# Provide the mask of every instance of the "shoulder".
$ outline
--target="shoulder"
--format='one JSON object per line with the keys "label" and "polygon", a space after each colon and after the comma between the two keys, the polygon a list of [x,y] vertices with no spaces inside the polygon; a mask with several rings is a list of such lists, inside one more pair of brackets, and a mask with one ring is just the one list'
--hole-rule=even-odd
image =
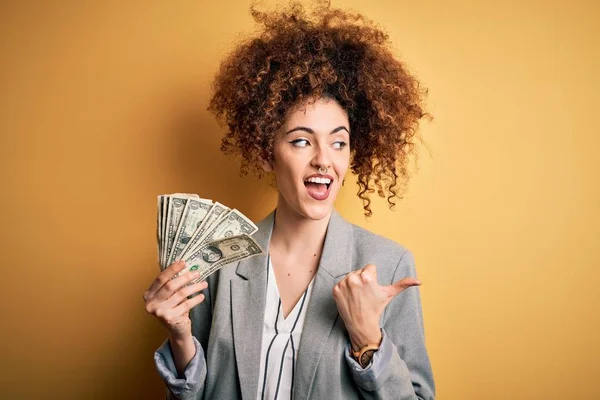
{"label": "shoulder", "polygon": [[400,256],[409,250],[403,245],[393,240],[373,232],[354,224],[349,224],[352,226],[353,236],[355,246],[368,248],[373,251],[378,251],[395,254]]}
{"label": "shoulder", "polygon": [[399,276],[408,276],[414,274],[414,258],[412,252],[404,245],[395,241],[370,231],[357,225],[349,223],[352,230],[354,269],[362,268],[365,265],[371,263],[376,265],[379,276],[385,281],[391,281],[395,279]]}

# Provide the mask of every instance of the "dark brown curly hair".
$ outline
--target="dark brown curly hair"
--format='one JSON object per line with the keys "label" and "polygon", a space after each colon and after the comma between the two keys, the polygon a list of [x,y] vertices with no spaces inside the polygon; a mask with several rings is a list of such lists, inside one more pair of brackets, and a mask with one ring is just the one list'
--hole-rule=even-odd
{"label": "dark brown curly hair", "polygon": [[263,13],[251,5],[251,13],[255,21],[263,27],[258,34],[241,42],[223,61],[214,81],[208,110],[215,114],[218,120],[228,126],[229,131],[222,140],[221,151],[242,155],[241,173],[246,174],[250,170],[262,177],[261,161],[272,162],[274,138],[286,115],[294,106],[306,100],[325,98],[334,99],[348,113],[350,125],[351,169],[357,176],[360,197],[367,216],[371,215],[369,194],[376,190],[379,196],[386,197],[390,208],[394,206],[394,197],[401,198],[409,178],[409,156],[415,155],[418,121],[426,115],[423,104],[426,91],[400,60],[395,58],[388,46],[389,36],[372,22],[358,13],[331,8],[328,1],[319,1],[311,12],[307,12],[300,3],[291,3],[286,9]]}

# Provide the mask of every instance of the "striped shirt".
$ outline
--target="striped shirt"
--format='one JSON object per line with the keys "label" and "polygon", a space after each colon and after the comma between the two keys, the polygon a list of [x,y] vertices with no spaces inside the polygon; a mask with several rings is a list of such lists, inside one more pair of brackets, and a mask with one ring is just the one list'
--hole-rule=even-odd
{"label": "striped shirt", "polygon": [[284,319],[282,306],[270,257],[268,257],[268,269],[267,290],[261,356],[259,380],[257,400],[288,400],[292,398],[294,375],[298,353],[298,348],[314,280],[314,277],[305,291],[288,316]]}

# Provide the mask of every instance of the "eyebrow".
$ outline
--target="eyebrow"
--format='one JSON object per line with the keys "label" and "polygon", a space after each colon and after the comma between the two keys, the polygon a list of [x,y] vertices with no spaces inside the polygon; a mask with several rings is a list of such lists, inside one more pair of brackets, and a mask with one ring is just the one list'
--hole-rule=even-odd
{"label": "eyebrow", "polygon": [[[314,134],[314,131],[310,128],[302,126],[298,126],[294,128],[285,133],[286,135],[295,131],[304,131],[311,134]],[[330,132],[330,134],[333,134],[342,130],[346,130],[349,133],[348,129],[344,126],[339,126]]]}

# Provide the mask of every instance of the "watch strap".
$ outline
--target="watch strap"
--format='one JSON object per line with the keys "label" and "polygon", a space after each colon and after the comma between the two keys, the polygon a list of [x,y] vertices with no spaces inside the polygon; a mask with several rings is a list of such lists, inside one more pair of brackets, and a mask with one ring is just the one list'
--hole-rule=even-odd
{"label": "watch strap", "polygon": [[374,352],[378,350],[379,349],[379,345],[375,344],[366,344],[357,351],[352,351],[352,354],[354,358],[359,364],[362,368],[364,368],[368,365],[368,361],[367,363],[363,363],[362,360],[363,355],[368,352]]}

